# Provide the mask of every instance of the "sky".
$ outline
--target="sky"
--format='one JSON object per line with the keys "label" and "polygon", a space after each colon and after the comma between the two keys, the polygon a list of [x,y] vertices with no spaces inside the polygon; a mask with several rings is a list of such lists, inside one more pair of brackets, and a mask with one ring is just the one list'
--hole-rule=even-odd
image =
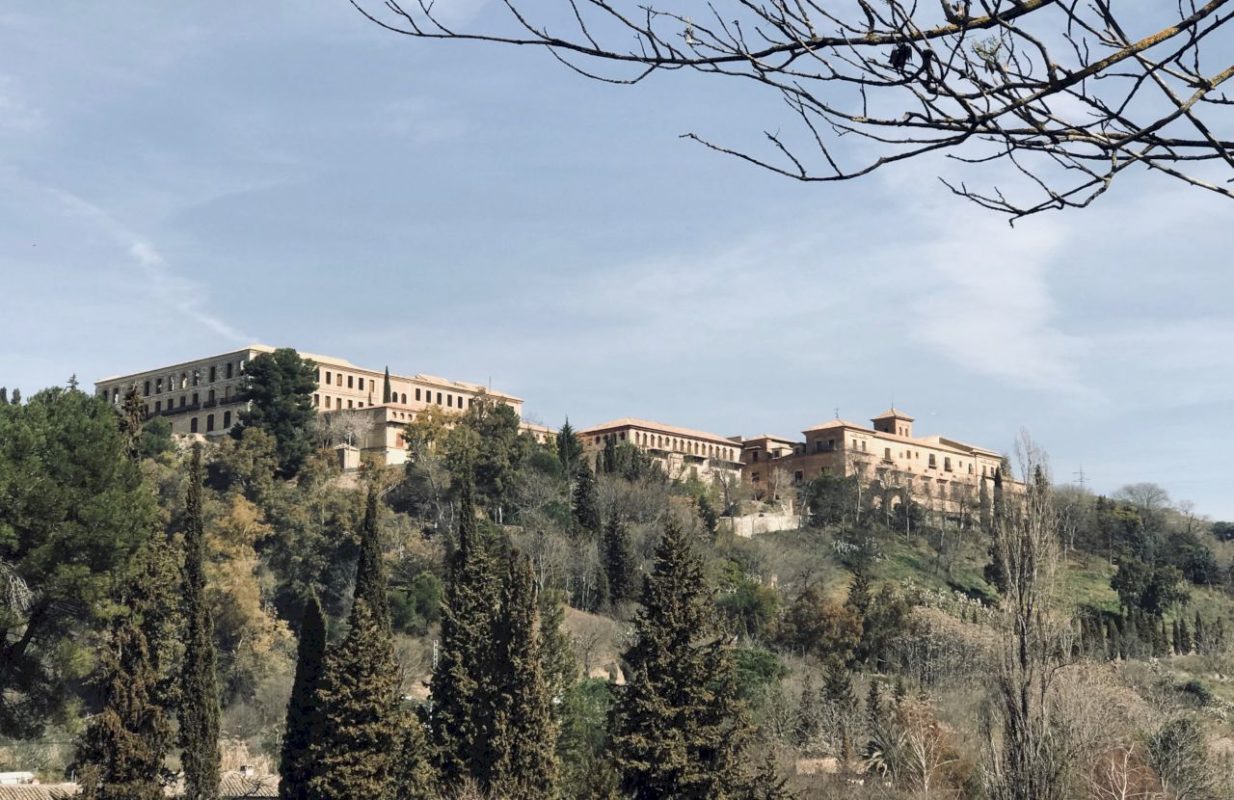
{"label": "sky", "polygon": [[[763,130],[790,123],[776,99],[728,81],[673,72],[631,88],[597,83],[570,73],[542,52],[410,40],[379,30],[342,0],[233,4],[115,3],[12,4],[0,19],[0,383],[24,391],[146,369],[258,342],[343,357],[361,365],[486,383],[525,398],[525,417],[557,427],[567,415],[576,428],[630,415],[730,435],[792,435],[836,416],[862,422],[894,405],[916,417],[915,429],[1009,452],[1023,430],[1049,453],[1055,480],[1109,493],[1127,483],[1151,481],[1215,519],[1234,519],[1231,413],[1234,409],[1234,206],[1155,176],[1128,175],[1090,209],[1038,215],[1015,225],[948,194],[936,176],[968,176],[950,162],[909,162],[854,183],[800,185],[680,139],[693,131],[729,144],[759,148]],[[462,24],[480,24],[499,7],[484,0],[455,0],[442,6]]]}

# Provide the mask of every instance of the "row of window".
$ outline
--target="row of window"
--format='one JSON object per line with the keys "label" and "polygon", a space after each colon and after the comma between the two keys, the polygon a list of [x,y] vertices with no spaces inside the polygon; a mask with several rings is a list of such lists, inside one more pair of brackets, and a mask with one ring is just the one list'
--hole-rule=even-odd
{"label": "row of window", "polygon": [[[168,398],[165,405],[163,400],[156,400],[153,405],[153,412],[157,414],[162,412],[166,407],[166,410],[196,408],[200,406],[201,394],[194,391],[191,395],[185,394],[175,398]],[[219,401],[215,389],[209,389],[206,394],[206,405],[212,405]],[[227,386],[223,390],[221,402],[226,403],[232,402],[231,387]],[[142,406],[147,417],[151,412],[150,403],[146,403]]]}
{"label": "row of window", "polygon": [[[736,460],[736,450],[692,440],[638,431],[634,431],[628,440],[640,447],[667,450],[705,457],[725,459],[731,461]],[[610,437],[616,436],[616,441],[627,441],[627,433],[623,431],[618,433],[592,437],[592,444],[598,446],[608,441]]]}
{"label": "row of window", "polygon": [[[207,414],[205,418],[205,432],[207,433],[215,431],[215,414]],[[231,428],[232,411],[225,411],[222,415],[222,426],[221,430],[225,431]],[[199,418],[195,416],[190,419],[190,433],[199,433]]]}
{"label": "row of window", "polygon": [[[215,383],[222,375],[224,380],[233,378],[238,373],[243,373],[246,361],[242,359],[234,362],[228,361],[221,365],[211,365],[204,374],[201,368],[181,372],[178,376],[174,373],[154,378],[145,379],[142,388],[142,397],[148,397],[200,386],[204,379],[207,384]],[[122,401],[120,387],[116,386],[110,390],[110,401],[117,405]],[[106,388],[100,390],[100,397],[107,401],[109,392]]]}
{"label": "row of window", "polygon": [[[366,384],[370,391],[376,389],[376,380],[367,380],[362,376],[347,375],[318,369],[318,379],[320,384],[342,388],[345,384],[346,388],[365,392]],[[434,402],[434,391],[416,387],[412,396],[415,402],[435,403],[450,408],[466,409],[468,403],[468,397],[438,391]],[[394,392],[390,400],[395,403],[408,404],[409,394]],[[336,401],[335,408],[342,408],[342,404]],[[331,408],[327,397],[327,408]],[[365,407],[362,403],[357,407]],[[353,407],[349,402],[348,408]]]}

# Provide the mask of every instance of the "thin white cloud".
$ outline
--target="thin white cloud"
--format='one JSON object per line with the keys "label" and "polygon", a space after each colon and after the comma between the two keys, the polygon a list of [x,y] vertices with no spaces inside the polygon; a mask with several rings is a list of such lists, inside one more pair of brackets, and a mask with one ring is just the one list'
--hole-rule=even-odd
{"label": "thin white cloud", "polygon": [[198,324],[219,335],[237,343],[248,343],[252,338],[204,308],[205,289],[200,284],[175,274],[166,260],[151,242],[133,231],[104,209],[70,192],[58,188],[42,186],[43,190],[53,196],[71,213],[86,218],[124,250],[140,271],[147,289],[163,307],[171,307]]}

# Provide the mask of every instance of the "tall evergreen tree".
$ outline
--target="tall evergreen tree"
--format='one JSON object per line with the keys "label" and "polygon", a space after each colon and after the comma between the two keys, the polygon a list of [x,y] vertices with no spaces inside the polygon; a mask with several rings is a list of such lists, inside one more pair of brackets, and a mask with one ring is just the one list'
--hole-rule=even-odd
{"label": "tall evergreen tree", "polygon": [[430,721],[436,765],[440,781],[447,790],[455,790],[468,779],[485,780],[492,755],[488,751],[492,722],[493,687],[487,667],[493,662],[492,624],[494,612],[500,600],[500,584],[496,578],[492,557],[481,538],[477,525],[470,481],[465,474],[459,485],[459,517],[457,543],[449,562],[441,611],[440,647],[431,685],[433,708]]}
{"label": "tall evergreen tree", "polygon": [[515,553],[510,555],[503,593],[502,614],[494,618],[493,639],[495,643],[493,669],[497,691],[492,737],[493,763],[489,783],[494,794],[500,797],[553,797],[557,778],[557,762],[555,754],[557,727],[551,714],[549,690],[541,669],[538,599],[530,562],[525,555]]}
{"label": "tall evergreen tree", "polygon": [[985,565],[983,575],[987,583],[994,587],[1000,595],[1005,593],[1007,589],[1007,578],[1005,571],[1004,559],[1000,555],[997,548],[1000,527],[1006,524],[1005,513],[1005,505],[1002,470],[996,468],[993,480],[993,498],[989,531],[991,538],[991,542],[989,546],[990,562]]}
{"label": "tall evergreen tree", "polygon": [[280,777],[279,792],[280,800],[310,800],[309,783],[315,772],[312,748],[315,741],[321,736],[323,721],[316,695],[320,685],[326,654],[326,624],[318,598],[313,593],[305,603],[300,621],[297,666],[287,710],[279,771]]}
{"label": "tall evergreen tree", "polygon": [[141,449],[141,436],[145,414],[143,405],[138,395],[136,386],[132,386],[126,393],[121,413],[120,426],[127,453],[131,460],[138,460]]}
{"label": "tall evergreen tree", "polygon": [[633,599],[634,581],[634,561],[625,527],[621,522],[619,515],[615,508],[610,515],[603,532],[601,556],[606,579],[608,597],[611,604],[616,605],[627,600]]}
{"label": "tall evergreen tree", "polygon": [[392,389],[389,369],[387,365],[384,373],[382,399],[383,404],[388,404],[392,402]]}
{"label": "tall evergreen tree", "polygon": [[314,362],[301,358],[294,349],[280,348],[271,353],[262,353],[248,362],[238,400],[246,403],[246,409],[241,412],[239,422],[233,429],[233,436],[239,437],[245,428],[254,427],[264,430],[275,437],[279,469],[284,476],[294,475],[312,448],[309,433],[309,424],[317,416],[310,401],[317,386],[317,371]]}
{"label": "tall evergreen tree", "polygon": [[572,509],[574,534],[580,538],[593,538],[599,535],[602,523],[596,491],[595,476],[585,459],[581,459],[577,467]]}
{"label": "tall evergreen tree", "polygon": [[637,619],[635,640],[623,656],[628,681],[614,703],[611,723],[613,760],[621,777],[622,790],[635,800],[658,800],[662,798],[706,798],[722,800],[739,796],[744,784],[737,765],[746,730],[743,711],[737,696],[732,665],[723,640],[714,635],[710,599],[699,558],[682,528],[670,519],[655,552],[655,568],[644,582],[641,610]]}
{"label": "tall evergreen tree", "polygon": [[199,443],[192,450],[185,520],[184,611],[186,625],[180,720],[180,739],[185,788],[184,800],[214,800],[218,797],[220,768],[219,733],[219,694],[212,620],[205,596],[205,550],[202,505],[202,448]]}
{"label": "tall evergreen tree", "polygon": [[378,528],[378,496],[375,488],[370,490],[361,535],[354,596],[345,638],[328,654],[317,695],[322,717],[320,738],[312,751],[315,773],[310,782],[310,797],[326,800],[392,800],[396,786],[396,762],[402,742],[402,711]]}
{"label": "tall evergreen tree", "polygon": [[159,681],[138,615],[125,612],[116,618],[102,660],[106,680],[101,711],[91,719],[77,747],[76,760],[84,800],[163,800],[162,764],[171,740],[170,724],[158,699]]}
{"label": "tall evergreen tree", "polygon": [[567,478],[572,477],[583,460],[582,446],[567,417],[557,436],[557,454]]}

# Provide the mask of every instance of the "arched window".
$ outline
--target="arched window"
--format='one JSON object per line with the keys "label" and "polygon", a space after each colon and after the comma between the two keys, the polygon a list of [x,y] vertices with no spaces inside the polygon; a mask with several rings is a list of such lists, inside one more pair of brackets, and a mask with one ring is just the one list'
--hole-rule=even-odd
{"label": "arched window", "polygon": [[198,418],[193,416],[190,420],[190,433],[198,433]]}
{"label": "arched window", "polygon": [[188,377],[187,373],[182,372],[180,378],[180,389],[185,389],[188,385]]}
{"label": "arched window", "polygon": [[215,419],[213,414],[208,414],[206,420],[206,429],[208,433],[214,431],[214,419]]}
{"label": "arched window", "polygon": [[401,396],[401,403],[405,405],[406,405],[408,401],[407,394],[403,393],[399,396]]}
{"label": "arched window", "polygon": [[231,425],[231,411],[226,411],[223,415],[223,429],[226,430],[230,429]]}

